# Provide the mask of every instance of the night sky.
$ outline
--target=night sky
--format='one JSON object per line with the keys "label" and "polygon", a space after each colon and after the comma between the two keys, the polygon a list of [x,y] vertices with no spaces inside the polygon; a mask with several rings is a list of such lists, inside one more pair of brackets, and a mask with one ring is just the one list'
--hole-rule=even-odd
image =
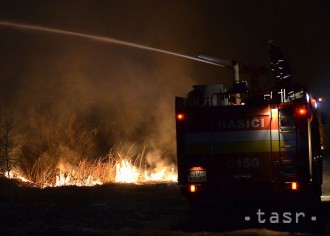
{"label": "night sky", "polygon": [[[47,112],[61,121],[67,120],[73,113],[101,129],[111,130],[112,141],[118,138],[122,141],[147,140],[157,146],[174,146],[174,96],[184,96],[194,84],[224,83],[230,86],[232,73],[213,66],[172,56],[116,45],[67,36],[23,30],[0,26],[0,84],[2,101],[7,100],[22,130],[33,127],[33,119],[35,113]],[[330,68],[330,20],[325,1],[263,1],[259,0],[241,1],[179,1],[175,0],[103,1],[88,0],[54,1],[20,1],[14,0],[0,2],[0,21],[10,21],[114,38],[193,56],[203,53],[240,61],[244,63],[269,67],[268,54],[265,44],[265,39],[273,39],[276,45],[282,49],[290,63],[294,74],[293,81],[305,84],[315,96],[328,97]],[[114,142],[103,143],[105,149],[111,146]]]}

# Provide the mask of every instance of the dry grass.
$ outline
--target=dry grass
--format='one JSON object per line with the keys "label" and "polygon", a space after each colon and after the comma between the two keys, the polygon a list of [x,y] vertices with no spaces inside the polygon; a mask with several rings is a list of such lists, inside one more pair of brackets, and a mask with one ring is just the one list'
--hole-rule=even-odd
{"label": "dry grass", "polygon": [[93,160],[85,158],[80,160],[77,164],[73,164],[65,160],[67,158],[60,159],[55,161],[48,156],[42,156],[38,158],[30,168],[26,168],[24,172],[21,170],[15,171],[18,172],[24,177],[32,181],[37,187],[49,187],[70,185],[85,186],[89,186],[97,184],[114,183],[116,176],[116,166],[124,160],[136,170],[140,174],[139,181],[143,181],[145,172],[154,173],[157,167],[149,165],[146,157],[148,156],[147,145],[144,145],[141,149],[136,145],[127,146],[123,145],[118,150],[111,150],[107,156]]}
{"label": "dry grass", "polygon": [[[88,125],[85,120],[79,119],[76,115],[72,115],[66,122],[62,121],[54,114],[45,112],[41,114],[36,114],[32,117],[31,126],[27,128],[24,132],[20,134],[21,139],[19,145],[20,149],[17,155],[17,165],[15,168],[15,172],[26,178],[40,187],[47,186],[70,185],[93,185],[96,183],[107,183],[115,182],[116,174],[116,164],[124,160],[131,165],[140,173],[141,173],[159,166],[161,155],[154,155],[155,150],[151,150],[146,144],[121,144],[111,149],[108,154],[99,153],[97,144],[99,138],[97,129]],[[150,163],[150,156],[156,156],[156,161]]]}
{"label": "dry grass", "polygon": [[45,186],[68,185],[93,185],[92,181],[96,181],[99,183],[103,183],[114,182],[115,180],[116,171],[115,167],[116,163],[119,158],[119,155],[115,156],[115,155],[110,154],[103,158],[99,158],[93,161],[86,159],[82,159],[75,165],[70,164],[65,162],[65,159],[58,161],[57,165],[52,165],[52,163],[45,163],[42,158],[37,159],[37,160],[32,167],[29,172],[25,173],[28,179],[32,180],[37,186],[45,187]]}

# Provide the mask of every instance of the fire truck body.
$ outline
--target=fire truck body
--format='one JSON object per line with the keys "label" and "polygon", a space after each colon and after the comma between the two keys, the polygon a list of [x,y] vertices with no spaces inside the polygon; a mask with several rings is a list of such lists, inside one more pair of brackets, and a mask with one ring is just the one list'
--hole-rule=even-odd
{"label": "fire truck body", "polygon": [[230,94],[220,85],[202,86],[204,85],[195,86],[186,98],[176,97],[176,120],[177,142],[178,179],[182,192],[191,200],[201,198],[205,196],[214,196],[226,199],[232,199],[236,197],[269,194],[285,196],[290,195],[297,195],[319,200],[321,195],[322,173],[322,165],[320,139],[318,123],[316,116],[316,102],[304,88],[299,86],[277,90],[247,94],[245,98],[240,97],[237,105],[237,93],[230,103]]}

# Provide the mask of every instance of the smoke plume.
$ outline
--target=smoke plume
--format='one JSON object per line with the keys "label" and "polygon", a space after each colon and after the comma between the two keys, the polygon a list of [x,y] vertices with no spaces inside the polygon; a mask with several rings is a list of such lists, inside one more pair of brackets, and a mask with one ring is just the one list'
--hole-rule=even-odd
{"label": "smoke plume", "polygon": [[[190,75],[191,65],[184,60],[167,55],[161,55],[136,48],[131,48],[69,36],[52,34],[48,32],[22,31],[6,28],[0,29],[6,38],[1,50],[6,59],[2,59],[0,81],[5,105],[9,107],[15,119],[15,131],[19,138],[18,143],[21,151],[15,157],[21,168],[31,176],[39,173],[36,168],[53,170],[59,167],[76,165],[81,159],[95,160],[114,150],[124,147],[134,147],[132,152],[139,153],[145,146],[147,151],[146,158],[148,165],[158,168],[161,163],[171,164],[175,163],[174,97],[185,93],[193,83]],[[151,38],[169,47],[174,45],[169,36],[165,38],[160,32],[149,32],[156,26],[142,21],[147,28],[139,33],[148,43]],[[50,173],[43,171],[44,178]],[[125,30],[136,32],[134,28]]]}

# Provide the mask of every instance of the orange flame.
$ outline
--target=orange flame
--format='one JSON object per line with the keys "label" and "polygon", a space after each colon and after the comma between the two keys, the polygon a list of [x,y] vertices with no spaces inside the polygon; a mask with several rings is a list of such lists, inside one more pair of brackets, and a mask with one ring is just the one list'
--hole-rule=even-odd
{"label": "orange flame", "polygon": [[139,178],[139,173],[136,167],[131,164],[128,160],[124,160],[124,158],[122,161],[116,164],[116,175],[115,182],[120,183],[137,183]]}
{"label": "orange flame", "polygon": [[32,183],[34,183],[23,176],[16,170],[12,169],[14,170],[10,170],[9,172],[5,172],[4,175],[6,178],[13,179],[17,179],[23,182]]}
{"label": "orange flame", "polygon": [[[85,179],[81,180],[77,180],[72,177],[72,175],[68,175],[64,173],[60,172],[60,174],[56,176],[56,182],[54,186],[54,187],[66,186],[73,186],[71,185],[80,186],[87,186],[102,185],[103,183],[98,179],[94,180],[90,175]],[[53,187],[53,186],[51,186],[49,187]]]}
{"label": "orange flame", "polygon": [[176,182],[177,180],[177,176],[175,172],[174,173],[174,168],[169,169],[168,167],[164,167],[160,169],[152,170],[147,170],[141,171],[127,160],[122,160],[122,161],[116,164],[116,175],[115,182],[120,183],[132,183],[139,184],[153,182]]}
{"label": "orange flame", "polygon": [[[72,166],[71,169],[67,170],[67,166],[61,163],[57,166],[60,170],[59,172],[55,177],[55,182],[46,181],[40,185],[35,183],[27,178],[17,170],[12,170],[3,174],[6,178],[17,179],[21,181],[30,183],[30,184],[44,188],[47,187],[74,186],[91,186],[100,185],[113,182],[118,183],[124,183],[145,184],[157,182],[177,182],[177,175],[174,167],[163,166],[152,169],[143,169],[134,165],[129,159],[121,159],[114,164],[108,163],[102,166],[100,164],[92,166],[88,165],[86,161],[82,161],[80,165],[75,169]],[[79,167],[86,173],[79,173]],[[105,172],[108,174],[108,178],[101,174]],[[111,180],[109,176],[116,176]]]}

